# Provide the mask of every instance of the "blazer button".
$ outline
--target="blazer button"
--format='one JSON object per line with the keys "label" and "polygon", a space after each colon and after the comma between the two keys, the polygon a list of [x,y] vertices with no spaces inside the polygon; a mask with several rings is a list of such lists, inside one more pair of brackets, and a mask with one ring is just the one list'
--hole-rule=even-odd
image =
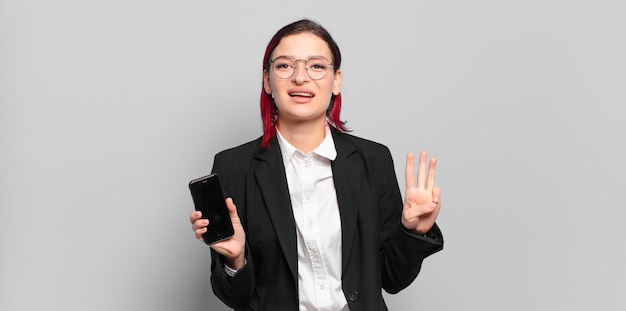
{"label": "blazer button", "polygon": [[359,292],[355,290],[356,291],[353,291],[350,295],[349,300],[352,302],[354,302],[358,300],[359,296]]}

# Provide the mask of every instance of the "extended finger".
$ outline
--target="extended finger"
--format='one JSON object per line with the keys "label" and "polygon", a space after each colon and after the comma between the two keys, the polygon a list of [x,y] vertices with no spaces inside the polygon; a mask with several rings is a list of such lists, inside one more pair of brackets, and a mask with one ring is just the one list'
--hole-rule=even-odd
{"label": "extended finger", "polygon": [[420,156],[418,170],[417,187],[420,188],[422,187],[425,188],[426,176],[426,166],[427,152],[425,151],[420,151]]}
{"label": "extended finger", "polygon": [[406,188],[408,189],[414,187],[415,180],[413,179],[415,178],[414,173],[414,154],[412,153],[408,153],[406,159],[405,180]]}
{"label": "extended finger", "polygon": [[428,182],[426,186],[424,187],[429,188],[435,187],[434,186],[435,174],[437,162],[436,157],[435,159],[434,157],[430,159],[430,164],[428,174]]}

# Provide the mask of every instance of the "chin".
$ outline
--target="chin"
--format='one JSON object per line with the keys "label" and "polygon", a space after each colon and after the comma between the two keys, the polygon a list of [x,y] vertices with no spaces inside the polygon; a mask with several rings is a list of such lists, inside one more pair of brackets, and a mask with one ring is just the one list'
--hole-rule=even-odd
{"label": "chin", "polygon": [[302,112],[290,113],[285,114],[284,118],[282,119],[286,120],[290,120],[298,122],[314,121],[319,120],[324,120],[325,123],[326,116],[325,111],[322,113],[306,113]]}

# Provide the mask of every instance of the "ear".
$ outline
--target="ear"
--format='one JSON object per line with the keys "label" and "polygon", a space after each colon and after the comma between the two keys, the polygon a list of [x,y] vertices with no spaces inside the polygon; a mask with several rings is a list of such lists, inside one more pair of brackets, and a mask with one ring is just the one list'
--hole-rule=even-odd
{"label": "ear", "polygon": [[272,93],[272,91],[270,83],[270,79],[269,74],[267,70],[264,70],[263,75],[263,84],[264,90],[266,93],[271,95]]}
{"label": "ear", "polygon": [[342,75],[341,70],[339,69],[334,73],[333,86],[333,95],[339,95],[341,91]]}

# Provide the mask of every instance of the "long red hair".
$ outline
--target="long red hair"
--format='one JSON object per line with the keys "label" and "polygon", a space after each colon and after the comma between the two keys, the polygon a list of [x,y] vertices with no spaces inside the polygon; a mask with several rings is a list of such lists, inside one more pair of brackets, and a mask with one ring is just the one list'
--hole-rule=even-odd
{"label": "long red hair", "polygon": [[[338,46],[329,33],[319,24],[310,20],[304,19],[285,26],[278,31],[271,39],[266,48],[263,60],[263,72],[269,72],[269,68],[270,56],[283,37],[290,35],[306,32],[316,35],[325,41],[328,45],[333,56],[333,65],[335,72],[340,68],[341,60],[341,55]],[[263,133],[262,148],[268,148],[271,140],[276,134],[276,121],[277,109],[270,94],[266,93],[262,84],[260,99],[260,107],[263,126]],[[345,122],[340,121],[341,101],[341,94],[331,95],[331,102],[327,114],[328,124],[340,132],[346,132]]]}

